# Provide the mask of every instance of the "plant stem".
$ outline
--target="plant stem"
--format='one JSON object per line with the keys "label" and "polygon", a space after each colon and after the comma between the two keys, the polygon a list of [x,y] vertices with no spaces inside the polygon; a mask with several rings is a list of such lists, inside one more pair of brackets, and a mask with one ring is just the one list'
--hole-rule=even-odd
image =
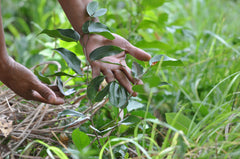
{"label": "plant stem", "polygon": [[[146,131],[146,125],[147,125],[146,121],[149,109],[153,94],[152,90],[151,89],[148,99],[148,101],[145,114],[144,116],[143,131],[143,137],[145,135]],[[143,147],[145,147],[145,140],[143,140]]]}

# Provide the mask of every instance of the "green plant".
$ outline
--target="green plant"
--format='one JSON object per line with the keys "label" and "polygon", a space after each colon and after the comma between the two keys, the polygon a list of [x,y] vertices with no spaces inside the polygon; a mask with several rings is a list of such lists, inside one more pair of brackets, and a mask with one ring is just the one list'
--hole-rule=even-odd
{"label": "green plant", "polygon": [[[132,67],[133,77],[143,79],[144,86],[137,85],[132,88],[138,93],[138,97],[130,97],[120,90],[123,98],[113,98],[111,103],[101,99],[112,98],[109,96],[110,86],[120,88],[116,82],[108,85],[98,93],[99,86],[103,80],[103,75],[89,81],[91,77],[87,76],[86,69],[80,69],[84,75],[78,75],[68,67],[59,55],[55,54],[53,58],[45,56],[44,60],[51,60],[58,61],[63,67],[55,73],[56,67],[49,64],[49,70],[42,74],[49,78],[51,83],[55,82],[52,77],[61,76],[62,83],[61,87],[77,85],[75,88],[81,100],[85,94],[80,90],[88,88],[88,98],[74,104],[76,110],[66,110],[58,114],[60,119],[65,116],[71,118],[63,124],[74,141],[68,148],[72,157],[79,158],[89,157],[120,158],[140,157],[145,158],[238,158],[239,154],[239,69],[239,22],[235,20],[239,17],[239,1],[188,0],[164,1],[135,0],[131,1],[123,0],[121,1],[101,1],[100,4],[108,9],[108,14],[100,17],[102,24],[88,22],[84,27],[96,26],[105,31],[102,33],[91,28],[90,32],[100,34],[108,38],[112,38],[110,30],[125,37],[136,46],[150,53],[153,57],[149,64],[127,57],[127,64]],[[86,66],[79,42],[66,42],[62,40],[56,40],[56,45],[71,51],[81,60],[82,67]],[[54,44],[55,39],[48,39],[42,35],[37,37],[43,42],[47,41]],[[67,22],[55,26],[70,28]],[[127,105],[123,102],[122,107],[118,105],[119,101],[128,101]],[[174,67],[182,64],[182,60],[185,67]],[[76,138],[84,138],[88,141],[79,140]],[[7,34],[8,44],[11,38]],[[39,67],[36,71],[40,75]],[[176,60],[168,57],[173,57],[180,60]],[[101,13],[106,12],[102,8]],[[43,26],[41,28],[53,28]],[[82,125],[73,129],[77,125]]]}

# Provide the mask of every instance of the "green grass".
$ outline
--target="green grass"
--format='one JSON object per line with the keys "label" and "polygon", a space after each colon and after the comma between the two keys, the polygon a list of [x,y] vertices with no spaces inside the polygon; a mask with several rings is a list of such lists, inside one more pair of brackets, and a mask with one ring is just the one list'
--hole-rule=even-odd
{"label": "green grass", "polygon": [[[168,2],[159,8],[145,11],[138,9],[139,5],[136,1],[126,1],[126,8],[122,8],[123,3],[115,1],[100,4],[109,9],[108,15],[101,20],[109,26],[115,32],[120,34],[138,46],[144,49],[153,55],[160,54],[165,54],[170,57],[183,60],[185,67],[163,67],[159,65],[160,70],[155,66],[146,76],[143,80],[147,85],[151,82],[167,82],[171,85],[149,89],[148,94],[141,94],[134,100],[146,105],[138,111],[127,112],[125,108],[124,113],[127,121],[113,131],[111,135],[93,143],[92,148],[101,157],[113,158],[117,156],[124,158],[135,155],[151,158],[238,158],[240,145],[239,135],[240,131],[239,95],[240,89],[240,31],[239,10],[240,0],[176,0]],[[24,27],[20,35],[11,26],[7,26],[7,43],[11,46],[13,36],[27,36],[26,42],[30,48],[19,47],[25,50],[33,51],[31,58],[38,51],[49,48],[49,44],[42,44],[47,41],[53,45],[54,41],[40,36],[35,42],[30,43],[31,37],[40,31]],[[117,126],[119,109],[107,104],[93,117],[94,127],[99,130],[104,131],[113,126]],[[50,20],[46,22],[38,16],[30,18],[43,28],[52,29],[55,25],[67,28],[69,25],[61,15],[56,18],[54,23]],[[42,0],[42,4],[49,3],[49,7],[38,8],[39,14],[51,19],[50,12],[54,4]],[[24,55],[17,54],[17,49],[13,46],[9,48],[21,63],[29,64],[23,60]],[[93,130],[89,128],[90,124],[85,124],[79,129],[84,132],[93,134]],[[85,101],[79,105],[79,110],[85,109]],[[84,154],[91,156],[90,151],[84,149]],[[157,47],[151,42],[162,41]],[[15,26],[17,28],[24,24],[19,21]],[[139,44],[139,41],[144,41],[144,46]],[[126,61],[131,65],[133,59]],[[57,8],[55,12],[59,13],[62,11]],[[75,146],[70,146],[71,149],[76,150]],[[150,79],[156,76],[160,79]],[[155,23],[146,21],[150,19]],[[44,56],[45,60],[50,59]],[[46,16],[43,11],[47,11]],[[140,63],[145,66],[148,64]]]}

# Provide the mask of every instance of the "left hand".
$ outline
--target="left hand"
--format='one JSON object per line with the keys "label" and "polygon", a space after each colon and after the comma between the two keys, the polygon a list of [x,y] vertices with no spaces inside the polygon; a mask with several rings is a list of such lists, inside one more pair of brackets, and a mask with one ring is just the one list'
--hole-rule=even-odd
{"label": "left hand", "polygon": [[[89,62],[92,68],[92,74],[93,78],[99,76],[101,71],[105,76],[106,80],[108,83],[114,81],[116,78],[122,86],[131,94],[134,96],[138,95],[134,92],[133,92],[131,83],[136,84],[142,84],[144,83],[140,80],[135,79],[132,77],[131,70],[126,64],[125,57],[127,53],[128,53],[138,59],[144,61],[149,61],[151,57],[149,54],[142,50],[136,47],[135,47],[125,39],[117,34],[112,34],[116,37],[115,38],[114,40],[109,40],[100,35],[92,34],[93,35],[89,35],[89,37],[88,41],[86,40],[88,35],[85,35],[83,40],[85,45],[87,41],[86,50],[86,55]],[[110,56],[102,58],[101,60],[103,61],[107,61],[113,63],[122,64],[120,65],[110,64],[99,61],[91,61],[89,58],[89,54],[94,50],[99,47],[100,47],[105,45],[111,45],[118,46],[124,50],[126,50],[121,53],[114,56]]]}

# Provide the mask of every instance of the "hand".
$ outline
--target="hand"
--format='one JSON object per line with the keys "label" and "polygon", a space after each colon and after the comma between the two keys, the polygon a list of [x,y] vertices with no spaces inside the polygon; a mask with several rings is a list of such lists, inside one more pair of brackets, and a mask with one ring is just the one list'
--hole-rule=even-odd
{"label": "hand", "polygon": [[[87,41],[87,35],[84,36],[84,42],[82,42],[86,47],[86,55],[89,62],[92,68],[92,74],[93,78],[94,78],[100,75],[100,71],[101,72],[105,75],[107,83],[114,81],[116,78],[122,86],[131,94],[134,96],[138,95],[134,92],[133,92],[131,83],[136,84],[142,84],[144,83],[140,80],[134,79],[131,74],[131,70],[126,64],[125,58],[126,54],[127,53],[128,53],[138,59],[144,61],[149,61],[151,57],[149,54],[142,50],[136,47],[135,47],[122,37],[118,35],[114,34],[115,38],[114,40],[109,40],[99,35],[93,34],[94,35],[89,35],[89,39]],[[90,61],[89,56],[90,53],[94,50],[99,47],[103,46],[105,45],[113,45],[117,46],[121,48],[126,51],[121,53],[114,56],[110,56],[102,58],[101,60],[104,61],[108,61],[112,63],[117,63],[122,65],[118,65],[105,63],[98,61]]]}
{"label": "hand", "polygon": [[33,73],[28,69],[22,65],[14,61],[13,59],[9,58],[7,61],[5,66],[1,69],[0,80],[17,94],[22,97],[29,100],[33,100],[51,104],[60,104],[64,103],[63,97],[59,91],[55,88],[51,89],[45,85],[41,83]]}

